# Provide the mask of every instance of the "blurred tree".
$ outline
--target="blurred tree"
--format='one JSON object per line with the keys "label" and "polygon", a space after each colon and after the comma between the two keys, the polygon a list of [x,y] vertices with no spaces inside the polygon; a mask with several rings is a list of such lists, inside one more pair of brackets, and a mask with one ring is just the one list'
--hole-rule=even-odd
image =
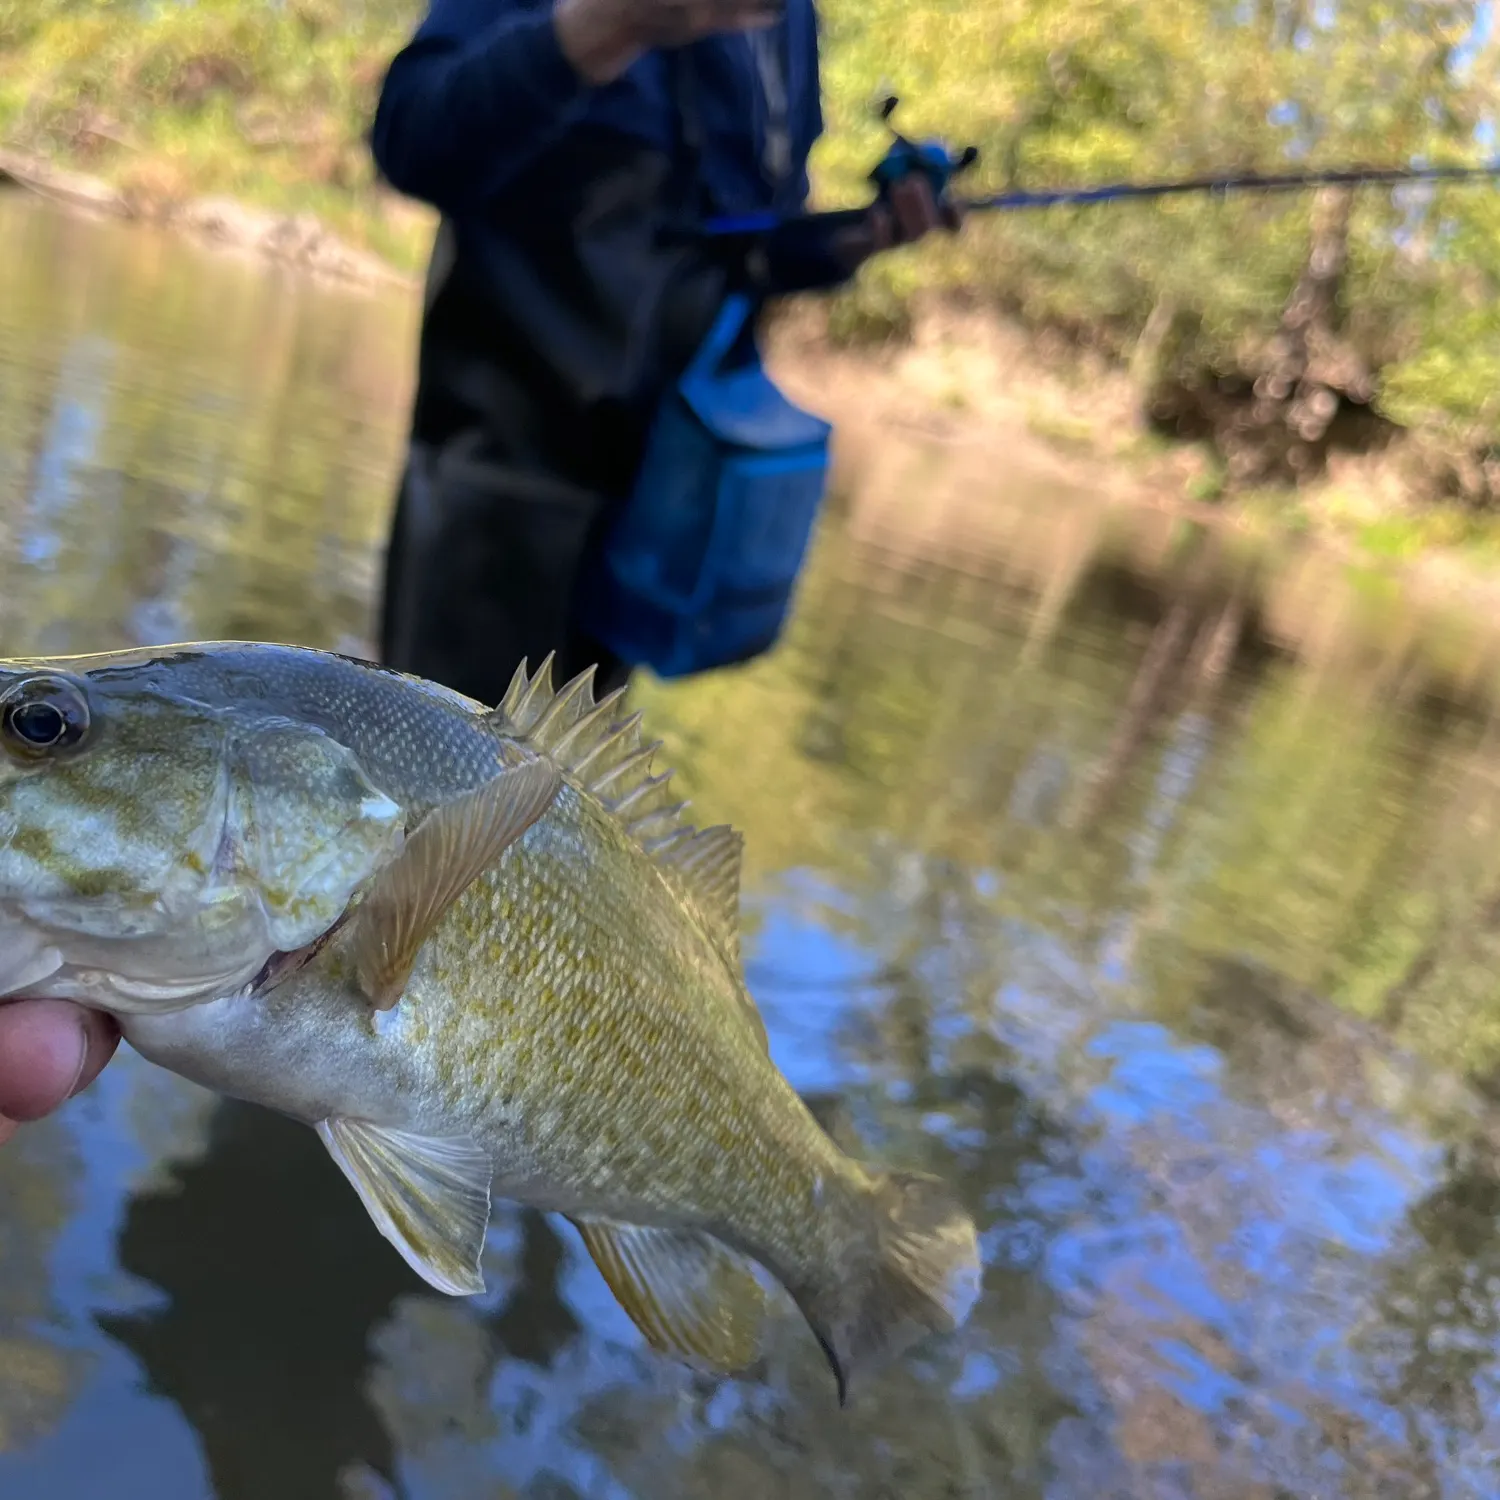
{"label": "blurred tree", "polygon": [[[906,326],[919,291],[954,287],[1131,366],[1145,410],[1164,430],[1217,444],[1233,483],[1290,483],[1318,473],[1332,450],[1383,444],[1398,426],[1418,429],[1413,472],[1427,488],[1488,506],[1500,487],[1500,313],[1500,194],[1466,186],[1111,205],[988,217],[957,243],[884,257],[835,303],[836,334],[884,334]],[[1472,161],[1493,139],[1500,80],[1496,39],[1480,0],[1349,0],[1335,7],[1301,0],[1084,0],[1064,8],[1038,0],[825,0],[828,135],[815,157],[817,192],[826,203],[857,201],[884,137],[870,105],[884,87],[904,93],[903,127],[980,144],[989,185],[1039,186],[1290,165]],[[112,174],[147,208],[201,191],[228,192],[289,208],[309,208],[414,264],[425,240],[374,181],[364,138],[382,71],[421,9],[415,0],[199,0],[190,6],[123,0],[0,0],[0,139]]]}
{"label": "blurred tree", "polygon": [[[970,287],[1033,326],[1053,328],[1135,364],[1147,405],[1171,428],[1212,435],[1248,480],[1291,479],[1316,470],[1330,445],[1378,441],[1378,428],[1336,420],[1372,408],[1390,421],[1420,426],[1447,449],[1454,487],[1478,501],[1495,495],[1494,445],[1500,432],[1500,319],[1492,312],[1500,254],[1500,202],[1491,188],[1361,190],[1351,202],[1250,196],[994,215],[941,257],[940,279]],[[1059,185],[1227,169],[1473,159],[1492,132],[1500,78],[1480,5],[1359,0],[1333,8],[1279,0],[1233,6],[1202,0],[1092,0],[1066,7],[1016,0],[976,7],[897,0],[827,0],[831,135],[820,152],[821,184],[831,198],[851,199],[881,136],[865,105],[881,81],[908,94],[905,125],[982,146],[993,187]],[[841,307],[840,326],[850,331],[897,325],[940,258],[923,250],[874,266]]]}

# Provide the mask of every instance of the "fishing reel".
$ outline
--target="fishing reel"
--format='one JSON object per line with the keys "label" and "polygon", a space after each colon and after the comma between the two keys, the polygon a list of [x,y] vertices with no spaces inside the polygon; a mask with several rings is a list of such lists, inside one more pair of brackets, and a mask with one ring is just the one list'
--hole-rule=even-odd
{"label": "fishing reel", "polygon": [[972,167],[979,158],[979,149],[971,144],[957,154],[951,153],[946,143],[936,139],[914,142],[899,132],[890,122],[900,100],[894,95],[885,98],[879,108],[879,118],[891,128],[893,142],[886,154],[869,175],[881,198],[886,198],[893,184],[919,171],[928,178],[935,199],[941,204],[953,178]]}

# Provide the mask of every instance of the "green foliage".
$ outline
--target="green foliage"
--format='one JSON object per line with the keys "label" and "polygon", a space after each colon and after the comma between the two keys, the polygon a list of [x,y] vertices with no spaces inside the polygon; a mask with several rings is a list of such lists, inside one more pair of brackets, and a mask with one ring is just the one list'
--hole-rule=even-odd
{"label": "green foliage", "polygon": [[0,0],[0,140],[115,180],[148,208],[207,193],[231,194],[279,210],[317,212],[342,231],[412,265],[420,255],[420,236],[392,236],[365,139],[384,66],[406,38],[415,14],[414,7],[301,0],[276,5],[230,0],[153,4],[106,0]]}
{"label": "green foliage", "polygon": [[1391,416],[1405,425],[1437,424],[1457,439],[1471,442],[1492,439],[1500,427],[1500,311],[1492,305],[1458,314],[1450,319],[1436,319],[1417,351],[1385,372],[1384,404]]}
{"label": "green foliage", "polygon": [[[1329,11],[1295,0],[1082,0],[1064,7],[1047,0],[824,0],[826,135],[815,156],[816,195],[826,204],[860,202],[885,137],[871,105],[885,88],[903,95],[902,127],[982,147],[975,188],[1063,185],[1233,168],[1474,158],[1476,129],[1495,120],[1495,41],[1467,56],[1478,0],[1355,0]],[[375,187],[364,138],[382,70],[417,18],[413,0],[193,0],[0,0],[0,139],[115,178],[148,200],[224,191],[275,207],[314,209],[347,233],[410,265],[421,257],[426,219],[401,216]],[[933,243],[880,258],[832,306],[832,334],[844,340],[902,337],[917,293],[961,287],[1024,321],[1127,360],[1150,319],[1162,335],[1153,366],[1189,381],[1234,369],[1268,337],[1309,253],[1309,198],[1245,196],[988,216],[955,243]],[[1362,189],[1354,211],[1339,333],[1379,376],[1379,409],[1456,453],[1486,453],[1500,442],[1500,329],[1500,195],[1481,185],[1414,195]]]}
{"label": "green foliage", "polygon": [[[983,188],[1044,187],[1242,168],[1473,160],[1475,127],[1493,119],[1498,86],[1490,49],[1462,64],[1457,51],[1475,24],[1477,7],[1465,0],[1426,5],[1357,0],[1328,16],[1296,3],[1231,7],[1202,0],[1088,0],[1064,8],[1041,0],[1004,0],[977,8],[939,0],[826,0],[829,139],[819,148],[817,181],[826,199],[858,201],[862,174],[883,143],[868,106],[881,86],[902,93],[904,127],[981,145]],[[918,251],[924,283],[962,283],[1037,327],[1057,328],[1123,358],[1156,308],[1170,316],[1164,358],[1187,375],[1224,370],[1269,334],[1307,258],[1308,198],[1244,196],[997,215],[971,225],[961,247],[943,254]],[[1441,188],[1413,206],[1386,190],[1362,189],[1353,216],[1341,331],[1384,378],[1383,410],[1395,421],[1432,427],[1452,442],[1484,443],[1500,434],[1494,297],[1500,268],[1500,198],[1483,186]],[[873,264],[847,299],[859,308],[901,299],[913,276],[911,257]]]}

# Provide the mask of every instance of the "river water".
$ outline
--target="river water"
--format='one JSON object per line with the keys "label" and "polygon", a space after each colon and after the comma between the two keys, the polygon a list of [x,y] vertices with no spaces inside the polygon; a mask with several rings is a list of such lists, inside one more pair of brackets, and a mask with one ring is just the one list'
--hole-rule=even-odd
{"label": "river water", "polygon": [[[731,819],[747,836],[744,949],[778,1063],[849,1149],[949,1177],[982,1225],[985,1295],[962,1333],[919,1349],[839,1411],[816,1345],[789,1325],[760,1383],[710,1383],[650,1354],[565,1226],[500,1205],[487,1252],[488,1295],[465,1303],[429,1294],[377,1234],[309,1130],[214,1099],[124,1054],[90,1093],[0,1152],[0,1500],[318,1500],[338,1496],[505,1500],[875,1500],[1461,1500],[1500,1494],[1500,839],[1500,736],[1494,632],[1486,622],[1424,612],[1384,576],[1302,555],[1257,553],[1223,533],[1109,505],[1016,471],[945,484],[945,453],[912,440],[838,489],[785,646],[749,670],[639,694],[704,822]],[[349,292],[123,226],[88,223],[0,195],[0,641],[7,656],[221,636],[361,649],[401,435],[415,314],[410,298]]]}

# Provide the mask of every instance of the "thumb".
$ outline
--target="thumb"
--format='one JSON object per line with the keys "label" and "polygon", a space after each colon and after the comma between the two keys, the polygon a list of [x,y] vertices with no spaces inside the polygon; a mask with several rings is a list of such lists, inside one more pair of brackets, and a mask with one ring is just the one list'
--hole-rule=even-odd
{"label": "thumb", "polygon": [[112,1021],[100,1014],[60,1000],[23,1000],[0,1003],[0,1116],[9,1122],[34,1120],[50,1113],[94,1080],[115,1051],[119,1034]]}

